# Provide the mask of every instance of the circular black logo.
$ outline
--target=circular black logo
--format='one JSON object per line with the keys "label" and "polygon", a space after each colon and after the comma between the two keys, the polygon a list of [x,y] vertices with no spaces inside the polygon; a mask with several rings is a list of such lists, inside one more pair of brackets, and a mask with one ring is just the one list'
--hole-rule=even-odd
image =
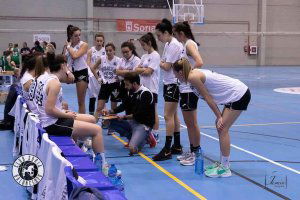
{"label": "circular black logo", "polygon": [[44,174],[44,168],[42,163],[40,159],[33,155],[24,155],[15,160],[15,161],[13,165],[13,178],[14,178],[16,182],[23,186],[33,186],[37,184],[42,178]]}

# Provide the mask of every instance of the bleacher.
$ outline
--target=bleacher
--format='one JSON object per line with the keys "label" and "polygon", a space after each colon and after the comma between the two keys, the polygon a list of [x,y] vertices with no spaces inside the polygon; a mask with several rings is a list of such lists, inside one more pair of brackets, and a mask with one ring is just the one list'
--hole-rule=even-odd
{"label": "bleacher", "polygon": [[[97,7],[111,7],[130,8],[145,8],[166,9],[168,8],[168,4],[166,0],[133,0],[129,1],[125,0],[94,0],[94,6]],[[169,1],[170,5],[172,4],[172,1]]]}
{"label": "bleacher", "polygon": [[15,116],[14,133],[14,139],[13,154],[15,157],[28,154],[35,155],[42,161],[44,169],[44,174],[42,179],[35,187],[27,187],[28,192],[31,194],[31,199],[68,199],[73,190],[84,187],[94,188],[98,190],[105,199],[124,200],[126,199],[125,195],[114,186],[110,181],[94,164],[89,158],[88,155],[81,150],[70,137],[61,136],[49,136],[44,129],[40,126],[38,117],[27,109],[27,106],[25,101],[21,95],[19,95],[14,107],[10,113]]}

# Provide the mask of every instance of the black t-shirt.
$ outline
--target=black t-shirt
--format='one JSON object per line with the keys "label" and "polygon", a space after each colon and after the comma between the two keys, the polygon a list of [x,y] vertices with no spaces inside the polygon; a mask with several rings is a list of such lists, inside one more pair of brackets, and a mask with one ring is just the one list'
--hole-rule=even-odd
{"label": "black t-shirt", "polygon": [[31,52],[30,48],[26,47],[24,48],[22,48],[20,52],[21,54],[26,51],[28,51],[30,53]]}

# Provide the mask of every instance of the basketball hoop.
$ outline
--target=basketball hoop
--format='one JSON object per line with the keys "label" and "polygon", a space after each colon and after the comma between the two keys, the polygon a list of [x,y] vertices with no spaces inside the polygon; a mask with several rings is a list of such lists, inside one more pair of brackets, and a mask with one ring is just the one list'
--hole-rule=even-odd
{"label": "basketball hoop", "polygon": [[182,3],[183,1],[179,1],[180,3],[176,3],[175,0],[173,0],[173,8],[171,13],[173,17],[173,23],[187,21],[191,24],[203,24],[204,22],[204,6],[202,0],[198,0],[198,2],[195,1],[197,0],[194,0],[194,3]]}

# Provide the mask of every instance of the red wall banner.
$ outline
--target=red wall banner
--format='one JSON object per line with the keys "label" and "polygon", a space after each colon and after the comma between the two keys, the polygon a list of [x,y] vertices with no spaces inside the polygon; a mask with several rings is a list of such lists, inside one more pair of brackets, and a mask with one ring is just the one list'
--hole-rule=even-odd
{"label": "red wall banner", "polygon": [[132,32],[153,32],[155,29],[156,24],[160,22],[160,20],[153,20],[135,19],[117,19],[117,31]]}

